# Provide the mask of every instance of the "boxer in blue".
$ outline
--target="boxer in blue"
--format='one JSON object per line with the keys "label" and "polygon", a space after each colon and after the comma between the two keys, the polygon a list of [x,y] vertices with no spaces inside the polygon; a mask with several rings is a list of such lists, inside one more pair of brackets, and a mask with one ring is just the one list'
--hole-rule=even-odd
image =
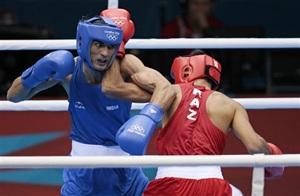
{"label": "boxer in blue", "polygon": [[[146,112],[152,111],[151,116],[161,117],[165,108],[169,107],[175,97],[175,93],[167,96],[158,96],[157,92],[172,91],[170,83],[155,71],[145,67],[135,56],[125,54],[124,45],[134,34],[134,26],[127,11],[122,9],[111,9],[103,11],[100,16],[80,21],[77,28],[77,49],[79,57],[74,58],[70,51],[60,50],[51,52],[26,70],[14,81],[7,94],[7,99],[11,101],[16,102],[29,99],[39,92],[60,83],[68,93],[69,111],[71,116],[72,128],[71,132],[72,146],[71,156],[87,156],[124,155],[129,155],[119,147],[116,140],[116,134],[121,125],[129,119],[131,104],[129,100],[143,102],[151,100],[146,108]],[[62,195],[94,196],[99,195],[115,196],[120,195],[132,196],[141,195],[148,182],[140,168],[130,168],[108,169],[97,168],[93,169],[64,169],[64,183],[61,190]],[[134,74],[145,75],[151,74],[153,78],[153,88],[143,90],[143,84],[135,80]],[[131,82],[124,82],[125,88],[118,86],[111,77],[124,79]],[[121,92],[119,98],[110,98],[115,91]],[[138,85],[131,83],[136,81]],[[108,94],[106,96],[102,91]]]}

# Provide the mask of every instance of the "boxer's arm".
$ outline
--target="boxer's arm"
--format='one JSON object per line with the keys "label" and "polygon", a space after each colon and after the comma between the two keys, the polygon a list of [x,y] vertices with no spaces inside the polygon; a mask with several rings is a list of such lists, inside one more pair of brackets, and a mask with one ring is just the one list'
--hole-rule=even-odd
{"label": "boxer's arm", "polygon": [[[140,87],[135,89],[138,96],[144,93],[149,93],[153,96],[144,97],[145,102],[149,101],[160,106],[165,110],[169,108],[170,105],[173,101],[176,95],[175,91],[172,86],[167,79],[162,76],[159,72],[150,68],[144,66],[144,65],[137,57],[133,55],[128,54],[120,61],[120,66],[119,73],[109,70],[105,75],[104,79],[102,83],[103,87],[108,94],[117,97],[128,99],[129,89],[133,89],[132,84]],[[121,75],[125,77],[130,77],[134,84],[125,81],[117,78]],[[141,90],[143,92],[137,92]]]}
{"label": "boxer's arm", "polygon": [[12,102],[18,102],[30,99],[32,97],[38,93],[51,87],[55,85],[61,81],[59,81],[53,80],[44,82],[35,87],[31,89],[25,88],[22,83],[21,77],[17,77],[13,82],[10,88],[8,89],[7,94],[7,100],[11,101]]}
{"label": "boxer's arm", "polygon": [[157,71],[153,69],[147,67],[142,63],[140,59],[133,55],[126,55],[122,62],[121,68],[121,72],[129,75],[135,84],[152,94],[150,102],[155,104],[161,107],[166,111],[170,106],[173,102],[176,96],[176,92],[175,90],[168,80]]}
{"label": "boxer's arm", "polygon": [[145,150],[153,134],[157,127],[160,123],[164,115],[164,111],[167,111],[170,106],[173,102],[176,96],[176,92],[172,85],[160,73],[155,70],[145,67],[140,60],[136,57],[132,55],[126,55],[125,59],[121,65],[121,73],[129,75],[132,80],[135,84],[148,92],[152,94],[150,102],[140,111],[140,113],[129,119],[118,131],[116,135],[116,140],[122,149],[127,152],[134,155],[141,155],[145,153]]}
{"label": "boxer's arm", "polygon": [[140,87],[151,93],[152,95],[150,102],[159,106],[162,107],[164,111],[167,111],[170,106],[173,102],[176,96],[176,93],[174,88],[166,78],[162,76],[159,72],[155,70],[150,68],[145,67],[140,71],[132,75],[131,77],[134,83]]}
{"label": "boxer's arm", "polygon": [[[271,154],[282,154],[281,150],[275,145],[270,143],[268,143],[260,136],[255,132],[249,121],[249,119],[246,110],[239,104],[235,102],[234,104],[235,110],[232,125],[233,126],[235,135],[243,142],[250,154],[258,153]],[[266,167],[265,170],[265,178],[270,179],[278,177],[283,175],[284,169],[284,167]]]}
{"label": "boxer's arm", "polygon": [[120,71],[120,61],[116,60],[110,68],[111,69],[107,70],[103,78],[102,83],[102,91],[107,95],[112,97],[116,97],[128,100],[135,102],[146,102],[150,101],[151,97],[150,93],[140,88],[140,87],[133,83],[129,82],[125,82],[125,81]]}
{"label": "boxer's arm", "polygon": [[232,101],[232,106],[234,110],[234,113],[232,122],[232,126],[234,134],[240,139],[247,149],[249,153],[253,154],[255,153],[259,153],[270,154],[269,149],[266,141],[258,134],[257,134],[252,126],[249,121],[248,115],[246,111],[243,107],[243,106],[238,103],[234,101]]}
{"label": "boxer's arm", "polygon": [[122,149],[127,152],[134,155],[143,155],[153,134],[158,126],[159,126],[164,115],[164,111],[167,111],[170,106],[173,102],[176,96],[175,88],[158,72],[152,69],[148,68],[144,68],[144,69],[136,73],[131,76],[133,82],[142,88],[152,93],[151,101],[140,111],[140,113],[129,119],[118,131],[116,135],[116,140]]}
{"label": "boxer's arm", "polygon": [[49,88],[59,83],[61,83],[67,92],[68,94],[68,89],[66,83],[67,83],[67,79],[72,73],[74,66],[74,62],[73,55],[68,51],[63,50],[59,50],[50,53],[40,59],[34,64],[23,72],[20,77],[16,78],[7,93],[7,99],[13,102],[17,102],[29,99],[33,96],[39,92]]}
{"label": "boxer's arm", "polygon": [[137,57],[134,55],[130,54],[126,54],[124,58],[122,60],[120,65],[120,69],[121,73],[127,76],[131,77],[132,75],[141,71],[144,70],[145,66],[143,62]]}
{"label": "boxer's arm", "polygon": [[143,155],[153,134],[158,126],[159,126],[164,115],[164,111],[167,111],[170,106],[173,102],[176,96],[175,90],[171,84],[161,74],[155,70],[145,67],[130,67],[132,72],[131,78],[134,83],[152,94],[151,100],[140,112],[140,113],[129,119],[118,131],[116,135],[116,140],[122,149],[127,152],[134,155]]}

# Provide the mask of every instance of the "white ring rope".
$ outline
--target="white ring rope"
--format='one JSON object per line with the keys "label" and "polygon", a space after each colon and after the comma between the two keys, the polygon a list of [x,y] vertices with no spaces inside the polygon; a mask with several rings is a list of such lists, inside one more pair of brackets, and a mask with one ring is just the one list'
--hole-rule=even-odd
{"label": "white ring rope", "polygon": [[118,0],[108,0],[108,8],[118,8],[119,2]]}
{"label": "white ring rope", "polygon": [[93,168],[116,168],[139,167],[177,166],[206,166],[237,167],[266,167],[275,166],[296,167],[300,167],[300,154],[269,155],[262,155],[207,155],[191,156],[187,155],[157,156],[148,155],[142,156],[76,156],[73,157],[69,156],[0,156],[0,168],[62,168],[66,167]]}
{"label": "white ring rope", "polygon": [[[126,45],[126,49],[169,49],[190,48],[213,49],[227,49],[240,48],[244,49],[255,48],[300,48],[300,38],[173,38],[171,39],[130,39]],[[0,50],[46,50],[69,49],[76,49],[76,40],[72,39],[63,39],[59,40],[0,40]]]}
{"label": "white ring rope", "polygon": [[[23,101],[18,103],[14,103],[7,101],[0,101],[0,111],[68,111],[68,100],[30,100],[28,101]],[[300,109],[300,98],[240,98],[235,100],[243,105],[247,109]],[[143,108],[145,104],[137,103],[133,103],[131,110],[139,110]]]}

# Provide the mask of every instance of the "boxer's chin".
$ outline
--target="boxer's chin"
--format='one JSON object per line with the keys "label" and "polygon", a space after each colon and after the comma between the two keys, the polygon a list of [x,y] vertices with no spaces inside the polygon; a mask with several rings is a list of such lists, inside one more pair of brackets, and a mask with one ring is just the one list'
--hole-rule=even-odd
{"label": "boxer's chin", "polygon": [[110,62],[107,60],[97,60],[93,62],[94,69],[96,69],[98,71],[102,71],[106,70],[109,66],[108,63]]}

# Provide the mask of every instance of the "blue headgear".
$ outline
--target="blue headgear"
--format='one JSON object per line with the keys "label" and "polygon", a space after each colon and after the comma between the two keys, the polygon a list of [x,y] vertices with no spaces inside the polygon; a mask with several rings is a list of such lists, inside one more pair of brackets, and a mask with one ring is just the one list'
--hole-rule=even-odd
{"label": "blue headgear", "polygon": [[116,48],[114,53],[106,69],[108,69],[112,63],[117,53],[119,47],[122,41],[123,35],[122,30],[113,23],[113,21],[105,17],[97,16],[87,20],[83,20],[79,21],[77,28],[77,50],[78,54],[88,66],[90,69],[95,70],[93,65],[91,61],[90,52],[91,45],[93,41],[99,41],[107,45],[112,45]]}

